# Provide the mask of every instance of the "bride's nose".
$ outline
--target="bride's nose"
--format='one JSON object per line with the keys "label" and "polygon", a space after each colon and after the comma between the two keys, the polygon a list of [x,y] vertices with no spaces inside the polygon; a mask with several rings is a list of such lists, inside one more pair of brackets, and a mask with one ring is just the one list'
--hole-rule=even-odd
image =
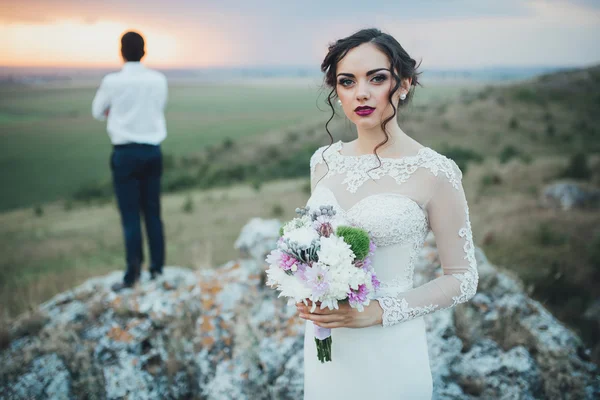
{"label": "bride's nose", "polygon": [[357,83],[356,96],[356,97],[358,101],[364,101],[369,99],[370,95],[369,90],[368,92],[368,87],[367,83],[363,83],[359,82]]}

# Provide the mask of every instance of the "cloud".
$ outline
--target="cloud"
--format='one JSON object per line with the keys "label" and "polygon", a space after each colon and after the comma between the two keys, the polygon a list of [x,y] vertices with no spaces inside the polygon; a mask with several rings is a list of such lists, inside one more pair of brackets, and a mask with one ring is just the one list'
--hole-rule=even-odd
{"label": "cloud", "polygon": [[[424,0],[417,2],[382,0],[377,2],[332,0],[325,2],[314,0],[291,2],[268,0],[243,1],[237,0],[206,1],[174,0],[167,2],[157,0],[133,1],[107,0],[100,2],[88,0],[22,0],[18,2],[0,2],[0,17],[14,25],[19,19],[48,24],[73,18],[90,25],[108,22],[160,36],[168,35],[176,38],[178,51],[170,63],[188,66],[227,64],[234,65],[313,65],[317,68],[330,42],[366,27],[376,27],[393,34],[415,58],[424,60],[424,65],[465,67],[482,65],[581,64],[600,60],[600,51],[596,49],[595,38],[600,36],[600,8],[596,2],[584,0],[507,0],[500,2],[483,2],[479,0]],[[105,41],[116,42],[118,34],[113,31]],[[151,34],[147,44],[152,45]]]}
{"label": "cloud", "polygon": [[424,0],[420,2],[381,0],[377,2],[332,0],[325,2],[317,0],[305,0],[301,2],[288,2],[277,0],[223,0],[219,1],[173,0],[166,2],[161,0],[131,1],[105,0],[101,2],[94,0],[55,0],[51,2],[46,0],[13,0],[0,3],[0,19],[4,22],[50,21],[74,17],[86,19],[100,15],[113,19],[117,18],[158,17],[179,20],[187,20],[191,18],[202,18],[205,13],[227,17],[232,15],[237,16],[305,19],[308,18],[322,21],[342,19],[348,17],[365,17],[382,14],[393,15],[403,19],[456,18],[487,16],[509,16],[522,15],[528,11],[521,0],[505,0],[501,2],[483,2],[476,0]]}

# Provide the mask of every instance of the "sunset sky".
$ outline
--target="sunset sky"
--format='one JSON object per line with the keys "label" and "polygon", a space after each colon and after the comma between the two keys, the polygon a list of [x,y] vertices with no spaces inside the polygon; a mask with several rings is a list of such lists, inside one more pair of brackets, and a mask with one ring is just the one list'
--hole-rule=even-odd
{"label": "sunset sky", "polygon": [[158,67],[243,66],[289,65],[317,66],[324,55],[328,43],[362,28],[375,26],[395,36],[413,57],[429,67],[442,68],[464,68],[494,66],[585,66],[600,62],[600,47],[597,42],[600,32],[600,1],[584,0],[507,0],[499,1],[471,0],[375,1],[307,0],[294,2],[279,0],[223,0],[219,1],[187,0],[102,1],[76,0],[0,0],[0,66],[75,66],[111,67],[119,64],[119,38],[126,30],[133,29],[143,33],[147,43],[147,64]]}

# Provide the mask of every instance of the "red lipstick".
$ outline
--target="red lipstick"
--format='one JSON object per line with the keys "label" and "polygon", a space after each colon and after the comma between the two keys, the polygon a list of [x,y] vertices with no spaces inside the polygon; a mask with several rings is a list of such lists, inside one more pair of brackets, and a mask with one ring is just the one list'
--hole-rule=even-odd
{"label": "red lipstick", "polygon": [[367,116],[373,113],[375,109],[375,108],[367,106],[359,106],[354,110],[357,115],[362,116]]}

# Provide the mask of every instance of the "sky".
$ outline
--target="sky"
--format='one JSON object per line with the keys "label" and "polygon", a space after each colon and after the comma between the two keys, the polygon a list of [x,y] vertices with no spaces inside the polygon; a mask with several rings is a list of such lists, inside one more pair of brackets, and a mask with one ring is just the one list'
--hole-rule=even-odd
{"label": "sky", "polygon": [[600,63],[600,47],[597,43],[600,33],[600,0],[412,0],[343,1],[227,0],[214,1],[196,0],[103,0],[0,0],[0,66],[113,67],[121,63],[119,51],[120,36],[128,30],[137,30],[146,38],[146,65],[164,68],[213,67],[224,66],[319,66],[329,44],[362,28],[375,27],[393,35],[413,58],[430,68],[473,68],[503,66],[587,66]]}

